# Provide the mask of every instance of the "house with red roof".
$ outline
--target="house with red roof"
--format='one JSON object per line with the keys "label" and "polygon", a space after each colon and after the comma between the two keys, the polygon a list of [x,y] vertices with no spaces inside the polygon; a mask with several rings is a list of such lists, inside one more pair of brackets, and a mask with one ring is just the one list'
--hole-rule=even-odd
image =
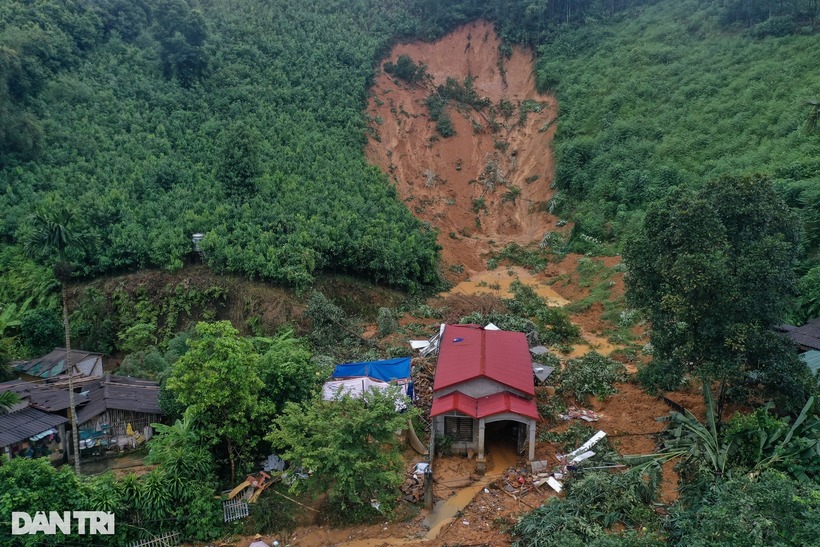
{"label": "house with red roof", "polygon": [[431,413],[435,434],[451,437],[453,450],[464,452],[473,449],[478,456],[479,470],[483,469],[486,453],[485,444],[494,439],[487,439],[488,435],[502,435],[514,438],[519,453],[528,445],[528,460],[534,460],[536,422],[539,418],[535,397],[532,362],[526,337],[523,333],[486,329],[476,325],[446,325],[441,336]]}

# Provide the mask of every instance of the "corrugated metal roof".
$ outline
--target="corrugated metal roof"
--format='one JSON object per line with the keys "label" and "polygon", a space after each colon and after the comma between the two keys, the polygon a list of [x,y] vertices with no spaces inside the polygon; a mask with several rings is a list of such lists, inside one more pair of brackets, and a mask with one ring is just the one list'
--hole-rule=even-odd
{"label": "corrugated metal roof", "polygon": [[469,416],[476,417],[477,412],[476,399],[460,392],[456,391],[434,399],[432,403],[431,416],[435,416],[452,411],[458,411]]}
{"label": "corrugated metal roof", "polygon": [[149,414],[163,414],[158,405],[159,383],[151,381],[117,376],[111,376],[85,385],[88,403],[78,411],[77,418],[79,425],[110,409],[139,412]]}
{"label": "corrugated metal roof", "polygon": [[800,358],[804,360],[814,376],[820,371],[820,351],[815,350],[811,350],[804,353],[800,355]]}
{"label": "corrugated metal roof", "polygon": [[24,396],[37,387],[36,384],[22,380],[11,380],[4,382],[0,382],[0,392],[11,391],[19,395]]}
{"label": "corrugated metal roof", "polygon": [[523,398],[509,392],[501,392],[476,399],[460,392],[453,392],[438,398],[434,399],[430,415],[435,416],[454,411],[458,411],[474,418],[482,418],[508,412],[532,418],[538,420],[539,416],[535,400]]}
{"label": "corrugated metal roof", "polygon": [[0,447],[4,447],[31,437],[68,421],[65,417],[44,412],[35,408],[27,407],[21,410],[6,414],[0,414]]}
{"label": "corrugated metal roof", "polygon": [[[67,368],[66,363],[66,348],[56,348],[46,355],[30,361],[18,363],[13,366],[16,371],[46,379],[51,378],[66,373]],[[102,356],[102,354],[80,350],[72,350],[69,357],[72,365],[75,365],[80,362],[91,356]]]}
{"label": "corrugated metal roof", "polygon": [[[67,389],[57,387],[47,384],[37,384],[30,382],[19,380],[11,381],[0,383],[0,392],[5,391],[12,391],[18,394],[22,398],[29,398],[30,406],[49,412],[58,412],[69,408],[69,394]],[[79,406],[87,402],[87,399],[79,394],[75,394],[75,405]]]}
{"label": "corrugated metal roof", "polygon": [[529,417],[538,420],[539,416],[535,400],[523,398],[508,392],[501,392],[477,400],[478,414],[477,418],[481,418],[507,412],[509,412]]}
{"label": "corrugated metal roof", "polygon": [[530,395],[534,395],[533,369],[526,336],[518,332],[486,330],[478,326],[447,325],[442,337],[434,383],[434,392],[466,381],[482,377],[486,377]]}
{"label": "corrugated metal roof", "polygon": [[780,325],[776,328],[783,332],[797,344],[802,347],[814,350],[820,350],[820,316],[799,327],[788,325]]}

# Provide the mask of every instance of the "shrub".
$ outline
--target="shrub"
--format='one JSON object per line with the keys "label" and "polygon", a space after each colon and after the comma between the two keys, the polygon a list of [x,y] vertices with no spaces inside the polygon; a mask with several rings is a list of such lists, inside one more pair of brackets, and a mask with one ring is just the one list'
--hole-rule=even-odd
{"label": "shrub", "polygon": [[743,474],[726,480],[716,479],[694,497],[675,505],[670,512],[668,524],[668,537],[670,545],[720,545],[733,546],[756,545],[816,545],[820,532],[820,489],[815,485],[803,485],[776,471],[768,470],[759,475]]}
{"label": "shrub", "polygon": [[383,338],[395,332],[398,328],[398,323],[391,309],[384,307],[380,307],[378,311],[377,320],[378,336]]}
{"label": "shrub", "polygon": [[507,203],[505,202],[510,202],[514,204],[516,200],[521,194],[521,189],[516,186],[510,186],[508,190],[502,194],[502,202]]}
{"label": "shrub", "polygon": [[64,327],[59,312],[50,308],[38,308],[25,312],[20,319],[20,341],[29,351],[33,355],[38,356],[49,352],[57,346],[62,346],[64,342]]}
{"label": "shrub", "polygon": [[599,545],[664,545],[653,533],[642,537],[629,532],[623,535],[608,535],[607,530],[618,524],[622,526],[648,526],[656,529],[658,520],[649,505],[656,499],[660,480],[660,467],[634,468],[623,473],[591,472],[576,480],[567,483],[567,498],[552,498],[542,506],[524,516],[512,530],[515,546],[557,547]]}
{"label": "shrub", "polygon": [[593,351],[588,353],[582,357],[568,361],[564,369],[559,376],[559,392],[573,395],[578,400],[582,402],[589,394],[603,400],[617,392],[614,383],[627,381],[627,374],[624,365]]}
{"label": "shrub", "polygon": [[128,376],[153,380],[159,379],[169,368],[170,364],[156,346],[143,350],[137,351],[126,356],[121,365],[117,371],[117,375],[122,376]]}
{"label": "shrub", "polygon": [[272,430],[267,438],[280,453],[282,458],[294,465],[310,469],[312,473],[308,480],[295,482],[291,490],[311,489],[315,492],[327,493],[327,513],[331,521],[351,523],[361,522],[379,514],[371,506],[371,500],[376,498],[384,512],[391,512],[399,493],[398,487],[403,483],[401,448],[396,442],[395,431],[403,428],[417,412],[411,407],[403,414],[396,413],[395,403],[400,391],[396,386],[384,391],[370,389],[359,399],[345,395],[333,401],[316,400],[297,405],[288,401],[283,411],[274,421]]}
{"label": "shrub", "polygon": [[665,360],[654,360],[648,364],[639,368],[636,377],[641,386],[650,394],[657,394],[664,391],[673,391],[679,388],[685,382],[685,375],[682,367]]}
{"label": "shrub", "polygon": [[246,533],[250,534],[259,532],[272,533],[294,530],[297,526],[297,513],[293,503],[276,493],[287,489],[281,484],[275,484],[268,489],[259,499],[256,504],[249,504],[252,520],[247,523]]}
{"label": "shrub", "polygon": [[423,63],[416,64],[410,56],[404,54],[399,56],[396,63],[389,62],[385,63],[383,67],[385,72],[411,84],[415,83],[423,79],[426,74],[426,65]]}

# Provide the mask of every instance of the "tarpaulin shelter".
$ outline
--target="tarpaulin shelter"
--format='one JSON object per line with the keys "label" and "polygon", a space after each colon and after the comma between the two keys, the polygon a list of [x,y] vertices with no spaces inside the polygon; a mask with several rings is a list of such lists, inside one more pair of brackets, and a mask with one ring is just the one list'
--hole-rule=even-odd
{"label": "tarpaulin shelter", "polygon": [[[331,400],[340,394],[348,394],[354,397],[359,397],[367,390],[373,388],[383,390],[387,389],[391,384],[398,384],[402,389],[402,394],[413,399],[413,383],[411,379],[411,361],[409,357],[399,358],[375,361],[349,363],[337,365],[331,376],[331,380],[325,383],[323,390],[323,396],[325,400]],[[397,401],[397,410],[405,408],[404,402]]]}
{"label": "tarpaulin shelter", "polygon": [[[367,377],[360,377],[356,378],[348,378],[336,380],[331,380],[325,383],[323,387],[323,400],[332,400],[344,395],[349,395],[354,398],[361,397],[367,391],[371,389],[386,391],[393,383],[384,382]],[[405,396],[412,399],[412,382],[408,382],[400,385],[402,398],[396,401],[396,410],[402,410],[407,407],[402,397]]]}
{"label": "tarpaulin shelter", "polygon": [[411,361],[410,357],[392,359],[376,361],[349,363],[337,365],[332,375],[332,378],[343,378],[368,377],[385,382],[396,380],[409,379],[411,375]]}

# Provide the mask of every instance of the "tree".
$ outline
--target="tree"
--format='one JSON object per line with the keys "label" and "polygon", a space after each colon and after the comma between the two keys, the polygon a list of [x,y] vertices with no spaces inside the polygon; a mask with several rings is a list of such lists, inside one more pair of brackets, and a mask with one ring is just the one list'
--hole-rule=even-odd
{"label": "tree", "polygon": [[789,310],[796,288],[794,270],[802,233],[798,219],[788,208],[769,180],[760,176],[724,177],[705,184],[700,190],[677,189],[665,199],[649,207],[643,226],[625,245],[624,258],[629,268],[626,276],[627,298],[630,304],[644,311],[652,324],[651,338],[656,358],[670,362],[681,371],[722,382],[717,413],[720,417],[727,386],[745,380],[745,373],[782,358],[783,346],[763,342],[771,333],[772,326],[781,322]]}
{"label": "tree", "polygon": [[384,392],[372,389],[359,398],[345,395],[334,401],[316,400],[299,404],[288,402],[283,412],[274,423],[274,429],[267,437],[281,453],[282,457],[294,465],[313,472],[307,484],[317,491],[327,492],[329,504],[336,515],[343,515],[347,522],[362,520],[374,514],[370,500],[377,500],[383,508],[391,508],[396,498],[396,489],[402,482],[402,464],[400,447],[395,432],[407,426],[408,413],[397,413],[395,406],[399,388],[393,388]]}
{"label": "tree", "polygon": [[186,407],[185,416],[195,422],[204,440],[227,456],[230,465],[231,483],[235,478],[236,458],[240,458],[254,447],[256,439],[250,434],[259,411],[259,395],[264,385],[256,371],[257,355],[250,341],[239,336],[238,332],[228,321],[197,323],[188,344],[188,351],[173,364],[166,386],[180,404]]}
{"label": "tree", "polygon": [[807,133],[813,133],[817,131],[820,126],[820,100],[816,99],[810,99],[805,102],[806,106],[810,107],[810,111],[805,124]]}
{"label": "tree", "polygon": [[668,545],[693,546],[719,545],[723,546],[772,545],[795,546],[816,544],[820,529],[820,490],[816,483],[800,483],[777,471],[769,469],[759,474],[738,474],[725,480],[718,478],[705,482],[702,488],[685,496],[670,509],[670,518],[666,521]]}
{"label": "tree", "polygon": [[221,136],[216,176],[218,180],[222,182],[229,194],[237,196],[247,196],[254,193],[257,179],[261,173],[260,154],[260,146],[261,136],[256,129],[243,123],[237,123],[223,131]]}
{"label": "tree", "polygon": [[74,211],[65,205],[57,205],[50,208],[38,208],[33,217],[34,228],[26,240],[26,249],[31,255],[48,256],[52,259],[56,258],[54,265],[55,278],[59,281],[61,288],[62,309],[66,354],[66,366],[68,374],[70,407],[75,471],[80,474],[79,433],[76,414],[73,385],[73,367],[70,361],[70,331],[67,306],[66,285],[73,269],[67,258],[67,253],[70,249],[85,247],[88,238],[80,231]]}
{"label": "tree", "polygon": [[171,425],[152,424],[157,434],[150,444],[150,453],[146,459],[147,463],[160,465],[153,473],[161,474],[162,480],[158,481],[162,486],[163,490],[169,493],[172,504],[171,512],[184,527],[185,535],[190,538],[205,540],[214,537],[219,530],[219,501],[212,496],[217,487],[215,476],[213,459],[194,422],[187,416]]}
{"label": "tree", "polygon": [[23,345],[34,355],[42,355],[50,351],[59,344],[64,335],[62,322],[59,314],[53,309],[40,307],[26,312],[21,316],[20,325],[20,338]]}
{"label": "tree", "polygon": [[[116,530],[119,535],[111,536],[99,535],[69,536],[59,532],[51,537],[40,534],[32,535],[12,536],[8,522],[12,512],[26,512],[33,516],[38,511],[82,511],[90,510],[95,496],[94,480],[79,476],[66,466],[55,468],[47,458],[15,458],[9,461],[0,456],[0,514],[5,522],[0,528],[0,544],[8,545],[36,547],[69,545],[119,545],[124,527],[116,525]],[[71,527],[76,530],[76,524]]]}
{"label": "tree", "polygon": [[263,339],[268,346],[257,362],[259,375],[264,384],[261,397],[271,406],[272,413],[281,412],[286,402],[300,403],[312,398],[328,374],[321,365],[312,360],[312,355],[305,340],[294,337],[293,331],[288,330],[271,339]]}

